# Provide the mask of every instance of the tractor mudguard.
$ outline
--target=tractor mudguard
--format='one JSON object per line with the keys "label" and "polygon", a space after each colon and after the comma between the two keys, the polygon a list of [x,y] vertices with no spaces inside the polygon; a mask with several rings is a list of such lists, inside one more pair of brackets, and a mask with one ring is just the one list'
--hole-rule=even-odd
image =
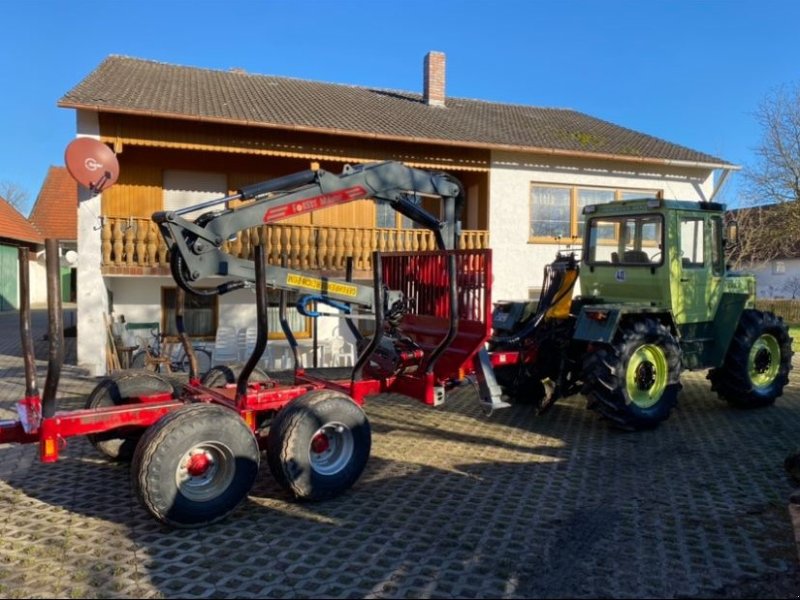
{"label": "tractor mudguard", "polygon": [[583,307],[577,319],[575,332],[573,337],[577,340],[593,342],[611,343],[618,326],[622,312],[621,308],[602,305],[591,305]]}
{"label": "tractor mudguard", "polygon": [[632,304],[628,305],[612,304],[589,304],[582,307],[577,318],[574,339],[576,340],[599,343],[612,343],[623,318],[648,316],[654,318],[668,327],[673,335],[678,335],[673,315],[662,308],[649,305],[642,305]]}

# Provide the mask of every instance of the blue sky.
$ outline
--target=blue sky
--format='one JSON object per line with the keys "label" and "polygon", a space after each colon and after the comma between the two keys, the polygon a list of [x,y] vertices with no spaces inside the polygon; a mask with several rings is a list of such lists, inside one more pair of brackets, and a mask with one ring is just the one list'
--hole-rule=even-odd
{"label": "blue sky", "polygon": [[[537,106],[571,108],[743,165],[752,164],[761,133],[752,114],[766,94],[778,86],[800,82],[800,3],[781,0],[621,1],[336,0],[332,1],[212,0],[19,0],[3,4],[3,34],[0,38],[0,72],[4,86],[0,98],[0,181],[14,182],[29,193],[31,206],[50,165],[63,165],[63,151],[76,131],[74,110],[56,108],[57,101],[111,53],[214,69],[244,68],[247,72],[421,92],[423,56],[431,49],[447,54],[447,95]],[[735,205],[741,175],[734,175],[722,198]]]}

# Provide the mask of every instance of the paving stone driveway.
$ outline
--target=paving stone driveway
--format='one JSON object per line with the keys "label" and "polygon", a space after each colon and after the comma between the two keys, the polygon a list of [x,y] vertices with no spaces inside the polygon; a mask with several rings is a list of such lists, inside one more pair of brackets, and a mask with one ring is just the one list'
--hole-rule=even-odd
{"label": "paving stone driveway", "polygon": [[[793,572],[798,559],[786,502],[794,487],[781,466],[785,455],[800,444],[800,387],[794,382],[773,408],[751,412],[733,411],[711,394],[703,373],[686,375],[678,409],[658,430],[631,434],[613,431],[583,407],[583,397],[569,398],[538,419],[520,405],[485,418],[477,407],[471,388],[454,392],[444,407],[435,410],[395,395],[375,398],[366,405],[373,429],[373,453],[365,474],[348,494],[322,504],[296,504],[274,483],[266,466],[248,501],[225,522],[200,530],[174,531],[155,523],[132,497],[127,466],[105,462],[83,439],[71,440],[58,464],[40,464],[34,446],[0,446],[0,597],[295,597],[721,597],[740,586]],[[13,404],[23,393],[23,372],[16,339],[17,316],[0,315],[0,418],[11,418]],[[94,382],[74,366],[66,366],[60,389],[62,407],[79,407]],[[38,344],[37,357],[46,358],[44,344]],[[39,313],[37,335],[43,332]]]}

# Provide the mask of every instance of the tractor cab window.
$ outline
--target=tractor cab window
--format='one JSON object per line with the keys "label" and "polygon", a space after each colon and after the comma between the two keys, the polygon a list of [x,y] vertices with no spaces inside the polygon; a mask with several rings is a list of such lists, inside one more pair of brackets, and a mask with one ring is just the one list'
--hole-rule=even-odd
{"label": "tractor cab window", "polygon": [[722,218],[714,216],[710,220],[712,241],[711,239],[712,265],[713,274],[719,276],[723,274],[725,269],[724,260],[725,260],[724,253],[722,228]]}
{"label": "tractor cab window", "polygon": [[633,215],[629,216],[597,217],[589,220],[585,260],[590,265],[618,265],[633,266],[642,265],[651,266],[663,264],[663,218],[659,215]]}
{"label": "tractor cab window", "polygon": [[705,221],[703,217],[682,217],[680,220],[680,239],[681,263],[683,268],[700,268],[704,267],[705,261],[705,242],[704,231]]}

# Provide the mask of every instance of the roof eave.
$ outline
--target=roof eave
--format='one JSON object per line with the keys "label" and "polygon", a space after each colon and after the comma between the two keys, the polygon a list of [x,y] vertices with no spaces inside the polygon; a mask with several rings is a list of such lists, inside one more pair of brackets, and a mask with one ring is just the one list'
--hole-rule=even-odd
{"label": "roof eave", "polygon": [[214,117],[150,110],[142,110],[111,107],[103,105],[66,101],[62,99],[57,103],[57,107],[101,112],[193,121],[305,132],[389,141],[424,143],[435,145],[490,150],[500,150],[578,158],[585,158],[687,168],[708,169],[741,170],[740,166],[724,162],[693,161],[633,155],[593,152],[530,146],[525,146],[485,142],[463,141],[395,135],[330,128],[272,123],[220,117]]}

